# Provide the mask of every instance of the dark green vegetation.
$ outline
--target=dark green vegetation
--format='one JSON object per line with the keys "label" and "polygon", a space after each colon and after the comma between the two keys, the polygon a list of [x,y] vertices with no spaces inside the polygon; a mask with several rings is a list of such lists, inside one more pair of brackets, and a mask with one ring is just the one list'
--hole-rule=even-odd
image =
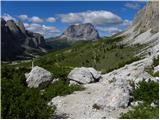
{"label": "dark green vegetation", "polygon": [[41,89],[34,89],[29,88],[26,86],[24,73],[29,71],[31,70],[23,67],[19,67],[21,68],[17,69],[11,66],[8,66],[2,65],[2,73],[1,86],[2,84],[1,93],[2,104],[1,102],[2,109],[1,107],[2,118],[15,118],[13,119],[20,118],[18,119],[23,118],[35,118],[33,119],[39,118],[43,119],[44,118],[49,118],[54,112],[54,108],[49,107],[47,104],[51,98],[56,96],[59,95],[64,95],[69,94],[76,90],[82,90],[82,87],[78,86],[69,86],[67,82],[61,80],[55,83],[56,84],[49,85],[49,87],[45,89],[44,90],[43,95],[40,90]]}
{"label": "dark green vegetation", "polygon": [[52,38],[49,39],[47,39],[47,43],[46,43],[48,47],[48,48],[50,51],[54,51],[66,48],[70,47],[72,44],[73,43],[66,41],[68,40],[56,40],[56,37],[55,40]]}
{"label": "dark green vegetation", "polygon": [[154,71],[154,67],[158,66],[159,64],[159,55],[158,57],[153,59],[153,61],[152,65],[146,68],[145,69],[146,73],[147,72],[154,77],[159,77],[159,71],[155,72]]}
{"label": "dark green vegetation", "polygon": [[[51,52],[37,59],[35,59],[35,65],[41,66],[42,67],[48,70],[54,74],[56,78],[57,77],[65,78],[66,76],[70,71],[72,69],[76,67],[80,67],[82,66],[89,67],[93,67],[98,70],[103,71],[101,72],[106,73],[118,68],[122,67],[127,64],[131,63],[141,58],[135,56],[136,53],[140,52],[141,49],[145,47],[145,45],[137,45],[130,47],[129,47],[122,45],[117,45],[117,42],[122,40],[122,38],[121,37],[115,38],[110,37],[112,38],[106,38],[102,40],[96,41],[82,41],[74,44],[72,47],[57,51],[53,52]],[[22,66],[27,67],[31,66],[31,62],[27,62],[29,63],[24,63],[16,65],[14,66]]]}
{"label": "dark green vegetation", "polygon": [[136,57],[135,58],[135,54],[141,50],[144,46],[139,46],[141,45],[129,47],[122,45],[116,45],[116,42],[123,40],[119,37],[120,38],[106,38],[102,40],[96,42],[86,41],[75,43],[72,47],[57,51],[49,53],[43,56],[34,59],[34,64],[44,68],[53,73],[54,77],[60,79],[60,81],[50,85],[43,91],[39,89],[31,89],[27,87],[25,82],[24,73],[31,71],[31,62],[25,62],[13,65],[2,64],[2,102],[2,118],[49,118],[52,112],[55,110],[47,106],[47,104],[51,98],[60,95],[64,95],[69,94],[76,90],[83,90],[82,86],[69,86],[66,78],[69,72],[75,67],[85,66],[88,67],[92,67],[105,73],[121,67],[134,61],[141,59]]}
{"label": "dark green vegetation", "polygon": [[[158,119],[159,117],[159,84],[155,82],[149,80],[148,82],[147,82],[143,80],[144,81],[139,82],[137,85],[138,87],[137,88],[133,90],[132,94],[133,96],[133,100],[136,101],[143,101],[143,103],[138,105],[138,106],[132,108],[132,110],[130,110],[126,113],[122,113],[120,118],[125,119]],[[155,107],[152,107],[150,104],[153,102],[155,105]]]}

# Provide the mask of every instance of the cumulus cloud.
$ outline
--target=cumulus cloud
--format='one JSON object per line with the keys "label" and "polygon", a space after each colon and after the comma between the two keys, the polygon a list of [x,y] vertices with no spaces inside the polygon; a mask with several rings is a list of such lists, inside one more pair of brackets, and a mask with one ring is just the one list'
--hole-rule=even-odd
{"label": "cumulus cloud", "polygon": [[24,21],[29,19],[27,15],[19,15],[18,17],[20,20]]}
{"label": "cumulus cloud", "polygon": [[60,14],[59,16],[61,20],[61,22],[72,24],[79,23],[91,23],[95,25],[106,25],[119,24],[123,21],[122,20],[120,17],[113,13],[108,11],[101,10],[99,11],[89,11],[76,13]]}
{"label": "cumulus cloud", "polygon": [[105,32],[112,35],[113,34],[123,31],[117,27],[97,27],[98,30],[102,32]]}
{"label": "cumulus cloud", "polygon": [[124,6],[127,8],[132,9],[136,9],[134,10],[140,9],[141,5],[136,2],[137,3],[133,2],[127,2]]}
{"label": "cumulus cloud", "polygon": [[38,33],[42,34],[45,38],[47,37],[51,37],[56,35],[60,32],[56,27],[52,26],[48,26],[35,23],[30,24],[27,23],[23,25],[27,28],[25,29]]}
{"label": "cumulus cloud", "polygon": [[5,21],[9,20],[13,20],[16,21],[16,18],[13,17],[7,13],[5,13],[1,16]]}
{"label": "cumulus cloud", "polygon": [[43,19],[40,18],[36,16],[32,16],[34,17],[31,17],[31,21],[34,23],[39,23],[43,22]]}
{"label": "cumulus cloud", "polygon": [[49,22],[56,22],[56,19],[53,17],[49,17],[49,19],[48,17],[46,21]]}

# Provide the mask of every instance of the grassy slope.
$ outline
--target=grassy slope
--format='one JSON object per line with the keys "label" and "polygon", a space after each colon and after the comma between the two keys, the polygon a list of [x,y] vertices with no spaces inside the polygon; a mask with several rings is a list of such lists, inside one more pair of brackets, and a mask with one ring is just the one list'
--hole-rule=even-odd
{"label": "grassy slope", "polygon": [[[106,38],[106,39],[95,42],[80,42],[69,48],[62,50],[57,51],[55,52],[51,52],[39,58],[35,59],[35,65],[41,66],[50,71],[57,77],[63,77],[68,74],[69,71],[75,67],[79,67],[84,66],[89,67],[93,67],[98,70],[103,71],[101,72],[106,73],[112,70],[119,68],[136,60],[135,54],[141,50],[144,46],[136,46],[128,47],[120,45],[116,45],[116,42],[120,41],[123,38]],[[31,66],[31,62],[27,62],[29,63],[24,63],[16,65],[12,65],[15,66]]]}

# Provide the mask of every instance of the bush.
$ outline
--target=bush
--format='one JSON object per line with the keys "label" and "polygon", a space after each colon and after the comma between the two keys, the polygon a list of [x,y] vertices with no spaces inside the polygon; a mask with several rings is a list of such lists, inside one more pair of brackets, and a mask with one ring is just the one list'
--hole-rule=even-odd
{"label": "bush", "polygon": [[[134,99],[132,100],[136,101],[140,101],[139,100],[144,102],[144,103],[139,105],[135,107],[134,107],[126,113],[121,113],[120,116],[121,119],[158,119],[159,117],[159,102],[158,104],[159,98],[159,84],[153,81],[149,81],[147,82],[143,80],[144,81],[142,81],[137,84],[137,88],[135,89],[133,89],[133,93],[132,94]],[[150,105],[153,101],[156,105],[156,107],[153,107]]]}
{"label": "bush", "polygon": [[34,89],[31,89],[24,87],[20,81],[20,78],[16,77],[13,77],[15,78],[11,80],[3,79],[1,80],[2,88],[2,101],[1,106],[2,104],[1,112],[2,114],[2,118],[10,118],[19,119],[24,118],[22,119],[33,118],[35,119],[40,118],[48,118],[53,112],[53,110],[49,107],[48,107],[46,102],[40,95],[38,90]]}
{"label": "bush", "polygon": [[159,55],[158,57],[153,59],[153,65],[154,67],[159,65]]}
{"label": "bush", "polygon": [[74,91],[83,90],[84,88],[82,86],[78,85],[73,85],[69,86],[69,84],[63,80],[60,80],[56,82],[53,84],[51,84],[47,87],[49,88],[46,88],[43,94],[44,99],[49,100],[54,97],[59,95],[60,96],[61,96],[73,93]]}
{"label": "bush", "polygon": [[126,113],[123,113],[119,116],[121,116],[120,119],[158,119],[159,117],[159,111],[158,107],[156,108],[154,108],[149,105],[140,105],[138,106],[133,108],[133,109]]}
{"label": "bush", "polygon": [[159,99],[159,84],[157,82],[151,81],[150,80],[147,82],[143,80],[144,81],[142,81],[137,84],[137,88],[133,91],[133,94],[134,100],[143,100],[145,102],[149,103],[149,104],[154,101],[158,101]]}

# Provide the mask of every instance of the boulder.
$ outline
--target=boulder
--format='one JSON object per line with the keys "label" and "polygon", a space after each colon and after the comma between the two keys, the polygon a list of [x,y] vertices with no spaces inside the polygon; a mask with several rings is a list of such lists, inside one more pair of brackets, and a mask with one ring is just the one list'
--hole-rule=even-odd
{"label": "boulder", "polygon": [[53,79],[53,77],[51,73],[43,68],[36,66],[35,67],[34,66],[29,74],[25,74],[26,78],[26,82],[28,85],[28,87],[33,88],[44,87],[50,83]]}
{"label": "boulder", "polygon": [[79,68],[75,68],[71,71],[67,77],[71,84],[72,82],[73,84],[73,80],[75,85],[75,82],[79,84],[84,84],[96,82],[100,79],[101,76],[99,72],[97,72],[94,68],[90,68],[83,67]]}
{"label": "boulder", "polygon": [[105,111],[110,111],[115,110],[119,108],[127,108],[129,104],[130,100],[130,88],[127,82],[123,80],[116,80],[116,81],[111,83],[107,86],[106,91],[103,96],[102,96],[95,101],[95,104],[101,108],[102,109],[107,110]]}

